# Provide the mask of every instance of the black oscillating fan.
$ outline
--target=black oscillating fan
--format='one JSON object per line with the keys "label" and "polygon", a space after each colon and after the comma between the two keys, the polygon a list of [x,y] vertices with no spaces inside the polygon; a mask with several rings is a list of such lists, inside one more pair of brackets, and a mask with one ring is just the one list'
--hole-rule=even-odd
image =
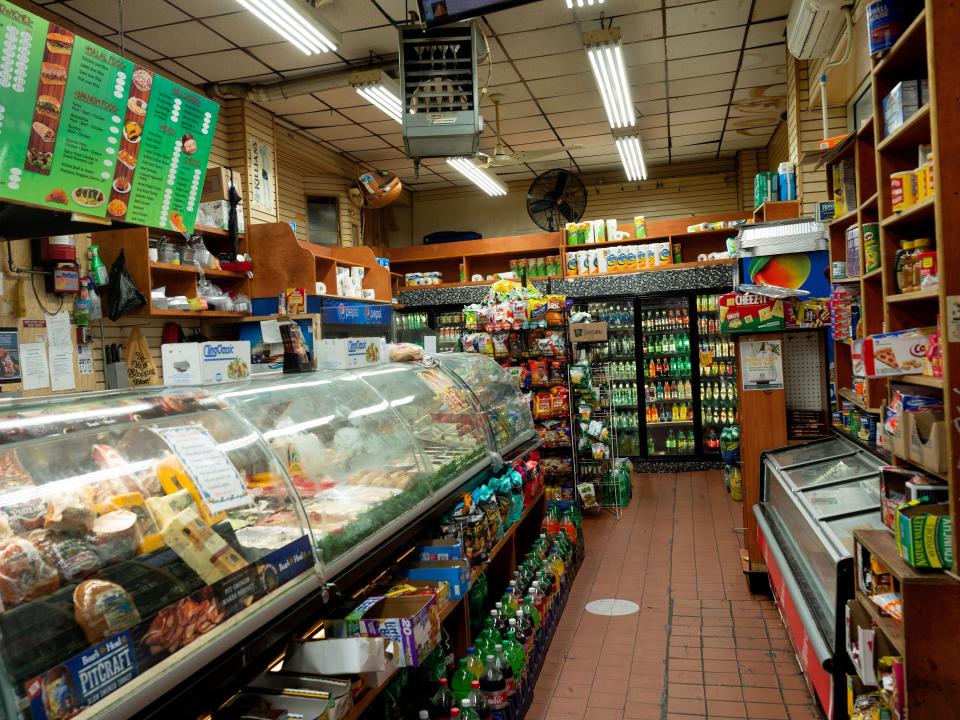
{"label": "black oscillating fan", "polygon": [[530,218],[543,230],[555,232],[564,227],[567,222],[578,222],[584,214],[587,202],[587,190],[578,176],[564,169],[552,169],[538,176],[533,182],[527,192],[527,208]]}

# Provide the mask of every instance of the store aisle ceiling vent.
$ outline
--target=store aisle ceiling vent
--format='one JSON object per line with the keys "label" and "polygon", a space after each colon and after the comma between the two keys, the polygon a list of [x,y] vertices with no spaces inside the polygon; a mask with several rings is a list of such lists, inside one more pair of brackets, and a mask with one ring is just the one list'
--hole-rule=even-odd
{"label": "store aisle ceiling vent", "polygon": [[[570,10],[564,0],[544,0],[491,14],[481,21],[493,55],[490,89],[503,94],[502,133],[507,152],[582,145],[554,158],[496,170],[501,181],[528,181],[552,167],[567,167],[581,174],[623,179],[623,170],[582,43],[583,33],[600,27],[600,13],[621,29],[624,55],[647,166],[730,157],[741,149],[766,147],[787,104],[785,25],[791,0],[606,0],[602,5]],[[398,26],[416,3],[405,0],[326,0],[310,12],[338,30],[342,37],[337,51],[308,56],[267,28],[236,0],[122,0],[126,48],[188,83],[269,83],[320,72],[368,68],[373,56],[397,78]],[[332,149],[398,174],[412,189],[431,189],[470,184],[442,158],[424,160],[418,180],[405,150],[401,126],[346,85],[266,104],[269,109]],[[36,0],[47,9],[91,33],[117,44],[120,21],[116,2],[105,0]],[[479,108],[486,121],[479,148],[490,154],[495,146],[492,104],[484,97]],[[482,85],[485,81],[486,67],[476,69]]]}

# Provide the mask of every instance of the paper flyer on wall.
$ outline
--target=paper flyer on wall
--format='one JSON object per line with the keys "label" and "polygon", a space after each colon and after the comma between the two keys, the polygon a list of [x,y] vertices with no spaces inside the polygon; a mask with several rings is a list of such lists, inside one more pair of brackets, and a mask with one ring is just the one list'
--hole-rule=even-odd
{"label": "paper flyer on wall", "polygon": [[742,379],[744,391],[782,389],[784,385],[782,358],[782,342],[778,340],[765,340],[761,341],[744,341],[740,343],[741,363],[743,377]]}

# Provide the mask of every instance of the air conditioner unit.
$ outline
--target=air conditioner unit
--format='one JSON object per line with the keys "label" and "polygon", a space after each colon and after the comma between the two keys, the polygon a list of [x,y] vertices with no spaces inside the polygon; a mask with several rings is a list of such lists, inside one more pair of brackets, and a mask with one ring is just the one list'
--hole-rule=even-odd
{"label": "air conditioner unit", "polygon": [[419,25],[401,27],[400,32],[400,80],[403,96],[403,132],[405,148],[409,157],[415,158],[466,156],[471,157],[477,153],[483,124],[479,111],[480,95],[477,79],[477,54],[482,42],[474,20],[425,30]]}
{"label": "air conditioner unit", "polygon": [[845,23],[843,7],[851,4],[848,0],[794,0],[791,6],[787,23],[787,45],[791,54],[800,59],[805,59],[827,57],[833,53]]}

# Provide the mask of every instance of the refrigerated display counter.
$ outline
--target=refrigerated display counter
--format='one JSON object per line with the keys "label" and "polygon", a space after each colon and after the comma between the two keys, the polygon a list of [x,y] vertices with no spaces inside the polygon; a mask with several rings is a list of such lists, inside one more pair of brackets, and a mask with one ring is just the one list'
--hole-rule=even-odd
{"label": "refrigerated display counter", "polygon": [[[150,705],[145,717],[171,717],[168,693],[200,695],[200,686],[220,687],[262,655],[285,643],[281,630],[309,620],[322,606],[328,584],[379,558],[372,550],[399,543],[444,508],[455,493],[486,476],[499,462],[501,447],[492,440],[508,408],[519,409],[511,428],[533,427],[528,409],[488,385],[510,384],[504,370],[493,364],[462,379],[436,364],[400,363],[353,371],[324,371],[260,380],[210,390],[176,388],[98,393],[64,398],[0,404],[0,684],[4,718],[128,718]],[[502,398],[489,415],[475,398]]]}
{"label": "refrigerated display counter", "polygon": [[759,503],[754,506],[760,545],[770,577],[770,584],[788,630],[788,634],[810,684],[829,718],[845,718],[847,657],[844,643],[846,601],[853,597],[853,530],[859,528],[883,528],[880,511],[880,469],[885,463],[844,438],[835,437],[763,453],[763,478]]}

